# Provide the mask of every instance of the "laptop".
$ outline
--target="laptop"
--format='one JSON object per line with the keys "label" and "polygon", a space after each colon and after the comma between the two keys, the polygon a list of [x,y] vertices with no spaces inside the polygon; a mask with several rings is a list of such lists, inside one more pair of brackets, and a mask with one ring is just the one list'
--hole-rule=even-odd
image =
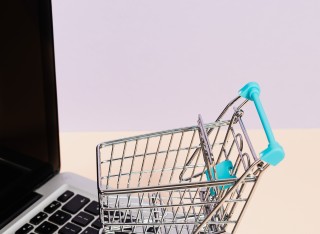
{"label": "laptop", "polygon": [[[0,7],[0,59],[0,215],[0,233],[7,234],[42,233],[79,234],[97,234],[101,226],[99,218],[99,209],[96,182],[71,173],[60,173],[59,136],[54,51],[51,0],[1,0]],[[96,156],[90,155],[94,161]]]}

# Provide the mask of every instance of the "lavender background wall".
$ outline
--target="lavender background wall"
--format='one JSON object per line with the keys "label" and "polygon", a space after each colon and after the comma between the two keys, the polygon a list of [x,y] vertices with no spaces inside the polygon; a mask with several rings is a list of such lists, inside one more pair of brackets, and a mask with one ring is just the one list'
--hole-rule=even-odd
{"label": "lavender background wall", "polygon": [[[61,131],[106,131],[151,130],[167,129],[195,124],[198,112],[202,114],[206,122],[213,121],[227,102],[237,95],[237,91],[248,81],[258,81],[262,88],[261,97],[273,128],[320,128],[318,100],[320,96],[320,2],[316,0],[261,0],[219,1],[163,0],[159,1],[141,0],[134,1],[80,0],[53,0],[56,62],[60,127]],[[252,110],[248,114],[247,124],[251,129],[260,127]]]}

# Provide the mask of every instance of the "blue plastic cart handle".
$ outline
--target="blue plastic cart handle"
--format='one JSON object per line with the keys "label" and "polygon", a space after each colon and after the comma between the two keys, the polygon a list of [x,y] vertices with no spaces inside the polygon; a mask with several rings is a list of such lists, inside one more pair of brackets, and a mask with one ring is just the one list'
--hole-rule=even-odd
{"label": "blue plastic cart handle", "polygon": [[239,95],[245,98],[254,102],[257,111],[264,129],[266,135],[269,143],[268,147],[260,153],[260,156],[261,160],[275,166],[276,165],[284,159],[284,155],[285,155],[284,151],[282,147],[279,143],[276,142],[275,138],[264,110],[259,97],[260,93],[260,89],[259,85],[255,82],[251,82],[247,84],[239,91]]}

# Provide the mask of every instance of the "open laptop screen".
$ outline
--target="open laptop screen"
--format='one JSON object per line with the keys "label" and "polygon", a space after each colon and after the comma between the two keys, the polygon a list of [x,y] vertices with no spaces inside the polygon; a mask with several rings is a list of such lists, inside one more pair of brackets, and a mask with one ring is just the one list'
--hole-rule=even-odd
{"label": "open laptop screen", "polygon": [[0,42],[0,224],[12,205],[7,201],[17,202],[36,187],[43,183],[54,174],[58,172],[60,166],[56,92],[53,45],[51,2],[47,0],[0,0],[0,27],[1,31]]}

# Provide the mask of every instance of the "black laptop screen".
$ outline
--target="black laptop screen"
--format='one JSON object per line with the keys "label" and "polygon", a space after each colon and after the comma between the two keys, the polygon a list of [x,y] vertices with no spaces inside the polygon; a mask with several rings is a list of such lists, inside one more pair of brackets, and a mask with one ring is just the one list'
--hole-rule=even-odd
{"label": "black laptop screen", "polygon": [[2,215],[8,208],[6,199],[14,197],[16,201],[20,199],[20,195],[25,194],[34,189],[59,170],[60,164],[59,156],[57,108],[53,46],[51,3],[46,0],[0,0],[0,127],[0,224]]}

